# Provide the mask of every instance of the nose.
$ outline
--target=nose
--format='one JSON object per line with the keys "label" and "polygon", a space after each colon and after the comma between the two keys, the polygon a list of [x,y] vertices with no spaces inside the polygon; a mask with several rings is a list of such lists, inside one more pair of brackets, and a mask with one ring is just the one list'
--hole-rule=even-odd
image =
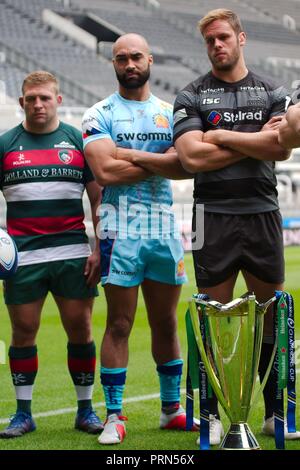
{"label": "nose", "polygon": [[216,49],[220,49],[222,46],[222,41],[221,41],[217,38],[215,38],[214,46]]}
{"label": "nose", "polygon": [[38,97],[37,96],[34,103],[34,107],[37,108],[41,108],[42,106],[42,102],[40,98]]}
{"label": "nose", "polygon": [[131,71],[135,69],[136,67],[134,61],[133,61],[130,59],[129,59],[126,66],[126,71]]}

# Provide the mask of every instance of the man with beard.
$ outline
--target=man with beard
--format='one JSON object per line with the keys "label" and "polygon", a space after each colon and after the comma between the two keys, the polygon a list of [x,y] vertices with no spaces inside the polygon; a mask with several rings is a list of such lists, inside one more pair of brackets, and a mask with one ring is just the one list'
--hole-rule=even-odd
{"label": "man with beard", "polygon": [[[209,12],[199,23],[213,70],[188,85],[179,93],[174,106],[174,141],[182,165],[188,171],[195,173],[194,198],[195,205],[204,204],[204,244],[202,248],[193,250],[195,274],[199,292],[208,294],[210,298],[223,303],[231,302],[238,273],[242,273],[249,291],[254,292],[258,301],[262,303],[274,295],[274,290],[283,290],[284,274],[284,264],[282,224],[277,197],[274,161],[287,160],[289,153],[278,144],[278,127],[285,111],[286,91],[269,80],[251,72],[246,67],[243,53],[246,37],[238,17],[234,12],[224,9],[218,9]],[[265,412],[263,433],[274,436],[275,378],[271,374],[264,390]],[[264,336],[259,370],[260,378],[264,377],[273,350],[272,311],[268,311],[265,320]],[[210,404],[210,413],[219,420],[217,401],[214,396]],[[300,432],[288,433],[285,427],[285,437],[291,439],[300,438]],[[196,227],[196,210],[192,221]]]}
{"label": "man with beard", "polygon": [[119,85],[119,90],[87,111],[83,119],[83,139],[86,158],[99,184],[104,187],[100,220],[101,280],[104,287],[108,308],[106,328],[101,348],[101,382],[103,386],[107,410],[107,418],[103,432],[98,440],[102,444],[120,444],[125,436],[125,418],[122,414],[122,399],[125,383],[128,359],[128,341],[136,310],[139,286],[141,285],[151,330],[152,354],[157,365],[162,405],[160,423],[161,429],[186,429],[186,415],[180,404],[180,384],[183,362],[181,358],[177,330],[176,309],[182,285],[186,280],[181,239],[171,208],[172,196],[169,178],[179,179],[192,176],[182,168],[172,144],[172,106],[151,94],[149,85],[150,67],[153,61],[147,42],[142,36],[132,33],[121,36],[113,46],[113,62]]}

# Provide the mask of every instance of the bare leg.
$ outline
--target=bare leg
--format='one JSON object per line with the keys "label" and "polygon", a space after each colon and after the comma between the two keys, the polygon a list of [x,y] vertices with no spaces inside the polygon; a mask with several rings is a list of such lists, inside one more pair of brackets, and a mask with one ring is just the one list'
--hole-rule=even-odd
{"label": "bare leg", "polygon": [[36,337],[39,327],[40,323],[40,319],[41,313],[45,298],[43,298],[34,302],[26,304],[18,305],[9,305],[7,306],[10,317],[12,328],[12,336],[11,345],[15,347],[21,347],[34,346]]}
{"label": "bare leg", "polygon": [[129,288],[108,284],[104,288],[106,297],[108,310],[107,315],[107,321],[106,328],[101,347],[101,365],[108,368],[122,368],[127,366],[128,360],[128,340],[133,324],[136,310],[138,294],[138,286]]}
{"label": "bare leg", "polygon": [[92,342],[91,324],[92,310],[94,300],[93,298],[83,299],[69,299],[58,296],[54,296],[57,305],[60,313],[62,322],[70,343],[77,344],[84,344]]}
{"label": "bare leg", "polygon": [[181,290],[181,286],[172,285],[161,283],[146,279],[142,285],[142,289],[148,314],[148,318],[151,330],[152,344],[152,352],[154,360],[159,365],[180,357],[180,348],[177,333],[177,317],[176,310]]}
{"label": "bare leg", "polygon": [[238,273],[235,273],[229,278],[225,281],[217,285],[210,287],[204,287],[198,286],[198,292],[206,294],[213,300],[217,301],[224,304],[230,302],[233,298],[233,292],[237,277]]}

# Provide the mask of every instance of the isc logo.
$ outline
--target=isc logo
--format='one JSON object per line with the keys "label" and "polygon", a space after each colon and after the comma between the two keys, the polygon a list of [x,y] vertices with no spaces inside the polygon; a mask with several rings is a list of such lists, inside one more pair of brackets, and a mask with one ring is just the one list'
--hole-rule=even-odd
{"label": "isc logo", "polygon": [[213,104],[219,104],[220,102],[220,98],[204,98],[202,102],[202,104],[212,105]]}

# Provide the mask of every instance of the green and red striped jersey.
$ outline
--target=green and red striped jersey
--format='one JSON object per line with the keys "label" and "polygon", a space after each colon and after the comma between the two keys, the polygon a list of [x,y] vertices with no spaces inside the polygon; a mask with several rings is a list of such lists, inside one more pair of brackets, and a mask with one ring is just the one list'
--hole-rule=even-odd
{"label": "green and red striped jersey", "polygon": [[19,265],[25,265],[48,261],[85,257],[90,254],[90,250],[84,224],[84,213],[82,199],[85,186],[88,182],[93,180],[93,176],[84,159],[82,145],[81,133],[72,126],[61,122],[55,131],[45,134],[33,134],[25,130],[21,124],[0,136],[1,180],[1,188],[7,204],[7,231],[15,240],[19,253]]}

